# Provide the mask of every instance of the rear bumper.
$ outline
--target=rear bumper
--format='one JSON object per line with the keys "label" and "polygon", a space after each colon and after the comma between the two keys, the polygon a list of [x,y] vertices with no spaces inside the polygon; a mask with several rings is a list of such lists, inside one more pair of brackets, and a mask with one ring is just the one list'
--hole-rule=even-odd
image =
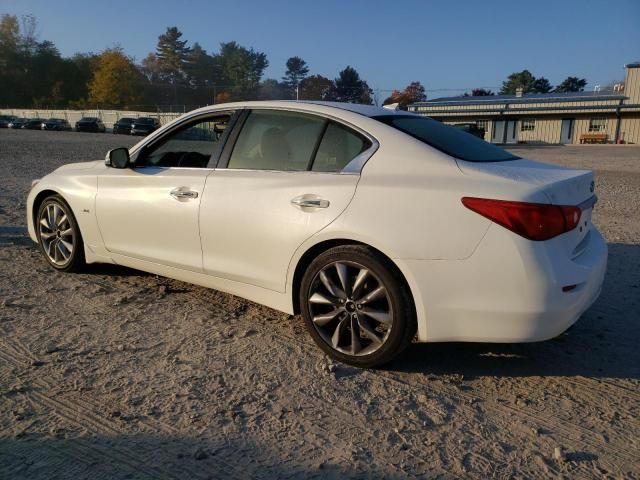
{"label": "rear bumper", "polygon": [[[419,313],[419,340],[432,342],[445,341],[469,341],[507,343],[512,342],[532,342],[550,339],[560,334],[576,322],[598,297],[601,291],[607,264],[607,245],[598,231],[592,228],[588,246],[576,259],[562,258],[545,242],[531,242],[516,236],[498,226],[493,225],[472,256],[465,260],[455,261],[397,261],[410,283]],[[575,285],[573,290],[563,292],[563,287]]]}

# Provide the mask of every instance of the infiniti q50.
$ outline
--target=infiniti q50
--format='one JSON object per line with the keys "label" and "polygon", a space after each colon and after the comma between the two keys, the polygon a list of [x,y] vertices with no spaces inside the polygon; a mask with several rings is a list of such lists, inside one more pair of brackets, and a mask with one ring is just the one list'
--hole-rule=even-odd
{"label": "infiniti q50", "polygon": [[364,368],[388,362],[413,342],[473,341],[492,342],[530,342],[553,338],[571,326],[598,297],[606,268],[607,246],[591,219],[595,198],[593,174],[522,159],[463,131],[415,114],[362,105],[304,102],[245,102],[208,107],[190,112],[150,135],[130,149],[113,149],[104,160],[66,165],[34,183],[27,202],[28,231],[54,269],[69,272],[95,262],[114,263],[228,292],[291,314],[300,313],[313,340],[331,357]]}

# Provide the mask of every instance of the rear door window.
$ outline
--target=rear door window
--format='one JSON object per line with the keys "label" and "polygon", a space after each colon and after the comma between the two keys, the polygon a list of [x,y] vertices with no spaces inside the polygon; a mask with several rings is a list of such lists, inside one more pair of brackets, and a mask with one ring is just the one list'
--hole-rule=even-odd
{"label": "rear door window", "polygon": [[374,118],[423,142],[447,154],[462,160],[474,162],[492,162],[514,160],[520,158],[503,149],[482,140],[471,134],[464,132],[459,129],[426,117],[403,115],[376,116]]}
{"label": "rear door window", "polygon": [[309,169],[314,152],[327,123],[326,119],[301,113],[272,110],[253,110],[249,114],[239,135],[226,168],[235,169],[269,170],[286,171],[304,171]]}
{"label": "rear door window", "polygon": [[365,150],[369,148],[371,144],[368,140],[359,134],[344,126],[331,122],[327,127],[318,149],[313,163],[312,170],[319,172],[340,172],[348,163]]}

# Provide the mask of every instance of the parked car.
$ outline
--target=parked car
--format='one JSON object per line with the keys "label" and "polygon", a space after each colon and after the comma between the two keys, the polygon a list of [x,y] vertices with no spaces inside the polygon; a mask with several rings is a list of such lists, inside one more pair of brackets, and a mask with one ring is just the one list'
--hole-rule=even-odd
{"label": "parked car", "polygon": [[25,118],[16,118],[8,124],[8,128],[15,129],[23,129],[29,120]]}
{"label": "parked car", "polygon": [[55,118],[50,118],[42,123],[42,130],[68,131],[73,130],[70,124],[67,120],[63,119]]}
{"label": "parked car", "polygon": [[93,132],[104,133],[106,130],[105,126],[99,118],[95,117],[82,117],[75,125],[77,132]]}
{"label": "parked car", "polygon": [[42,128],[43,122],[45,122],[45,119],[39,118],[33,118],[28,120],[23,128],[26,129],[37,130],[41,130]]}
{"label": "parked car", "polygon": [[142,117],[137,119],[132,123],[131,130],[131,135],[147,135],[151,133],[160,128],[160,123],[158,119],[149,117]]}
{"label": "parked car", "polygon": [[459,123],[452,126],[460,130],[471,134],[483,140],[485,135],[485,130],[479,127],[474,123]]}
{"label": "parked car", "polygon": [[113,126],[113,134],[131,134],[132,126],[136,119],[133,118],[121,118],[115,122]]}
{"label": "parked car", "polygon": [[0,128],[8,128],[10,123],[18,118],[18,117],[11,115],[0,115]]}
{"label": "parked car", "polygon": [[595,199],[593,173],[527,160],[437,121],[410,113],[354,104],[270,101],[229,104],[195,110],[130,148],[111,149],[104,162],[66,165],[34,183],[27,200],[28,231],[52,268],[61,271],[79,270],[87,263],[111,262],[231,293],[291,314],[300,313],[313,340],[331,357],[356,366],[371,367],[390,361],[416,338],[421,342],[533,342],[555,337],[572,325],[599,296],[607,264],[607,245],[591,220]]}

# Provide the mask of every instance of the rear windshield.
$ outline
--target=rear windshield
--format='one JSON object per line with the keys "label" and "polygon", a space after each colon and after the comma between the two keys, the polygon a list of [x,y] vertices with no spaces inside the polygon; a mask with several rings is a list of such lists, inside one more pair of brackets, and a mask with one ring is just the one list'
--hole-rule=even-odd
{"label": "rear windshield", "polygon": [[96,122],[98,119],[95,117],[84,117],[79,121],[84,122]]}
{"label": "rear windshield", "polygon": [[141,124],[152,124],[154,123],[154,119],[153,118],[149,118],[143,117],[136,120],[136,123]]}
{"label": "rear windshield", "polygon": [[473,135],[435,120],[426,117],[403,115],[376,116],[374,118],[411,136],[449,155],[466,161],[477,162],[494,162],[518,159],[518,157],[496,146],[486,142]]}

